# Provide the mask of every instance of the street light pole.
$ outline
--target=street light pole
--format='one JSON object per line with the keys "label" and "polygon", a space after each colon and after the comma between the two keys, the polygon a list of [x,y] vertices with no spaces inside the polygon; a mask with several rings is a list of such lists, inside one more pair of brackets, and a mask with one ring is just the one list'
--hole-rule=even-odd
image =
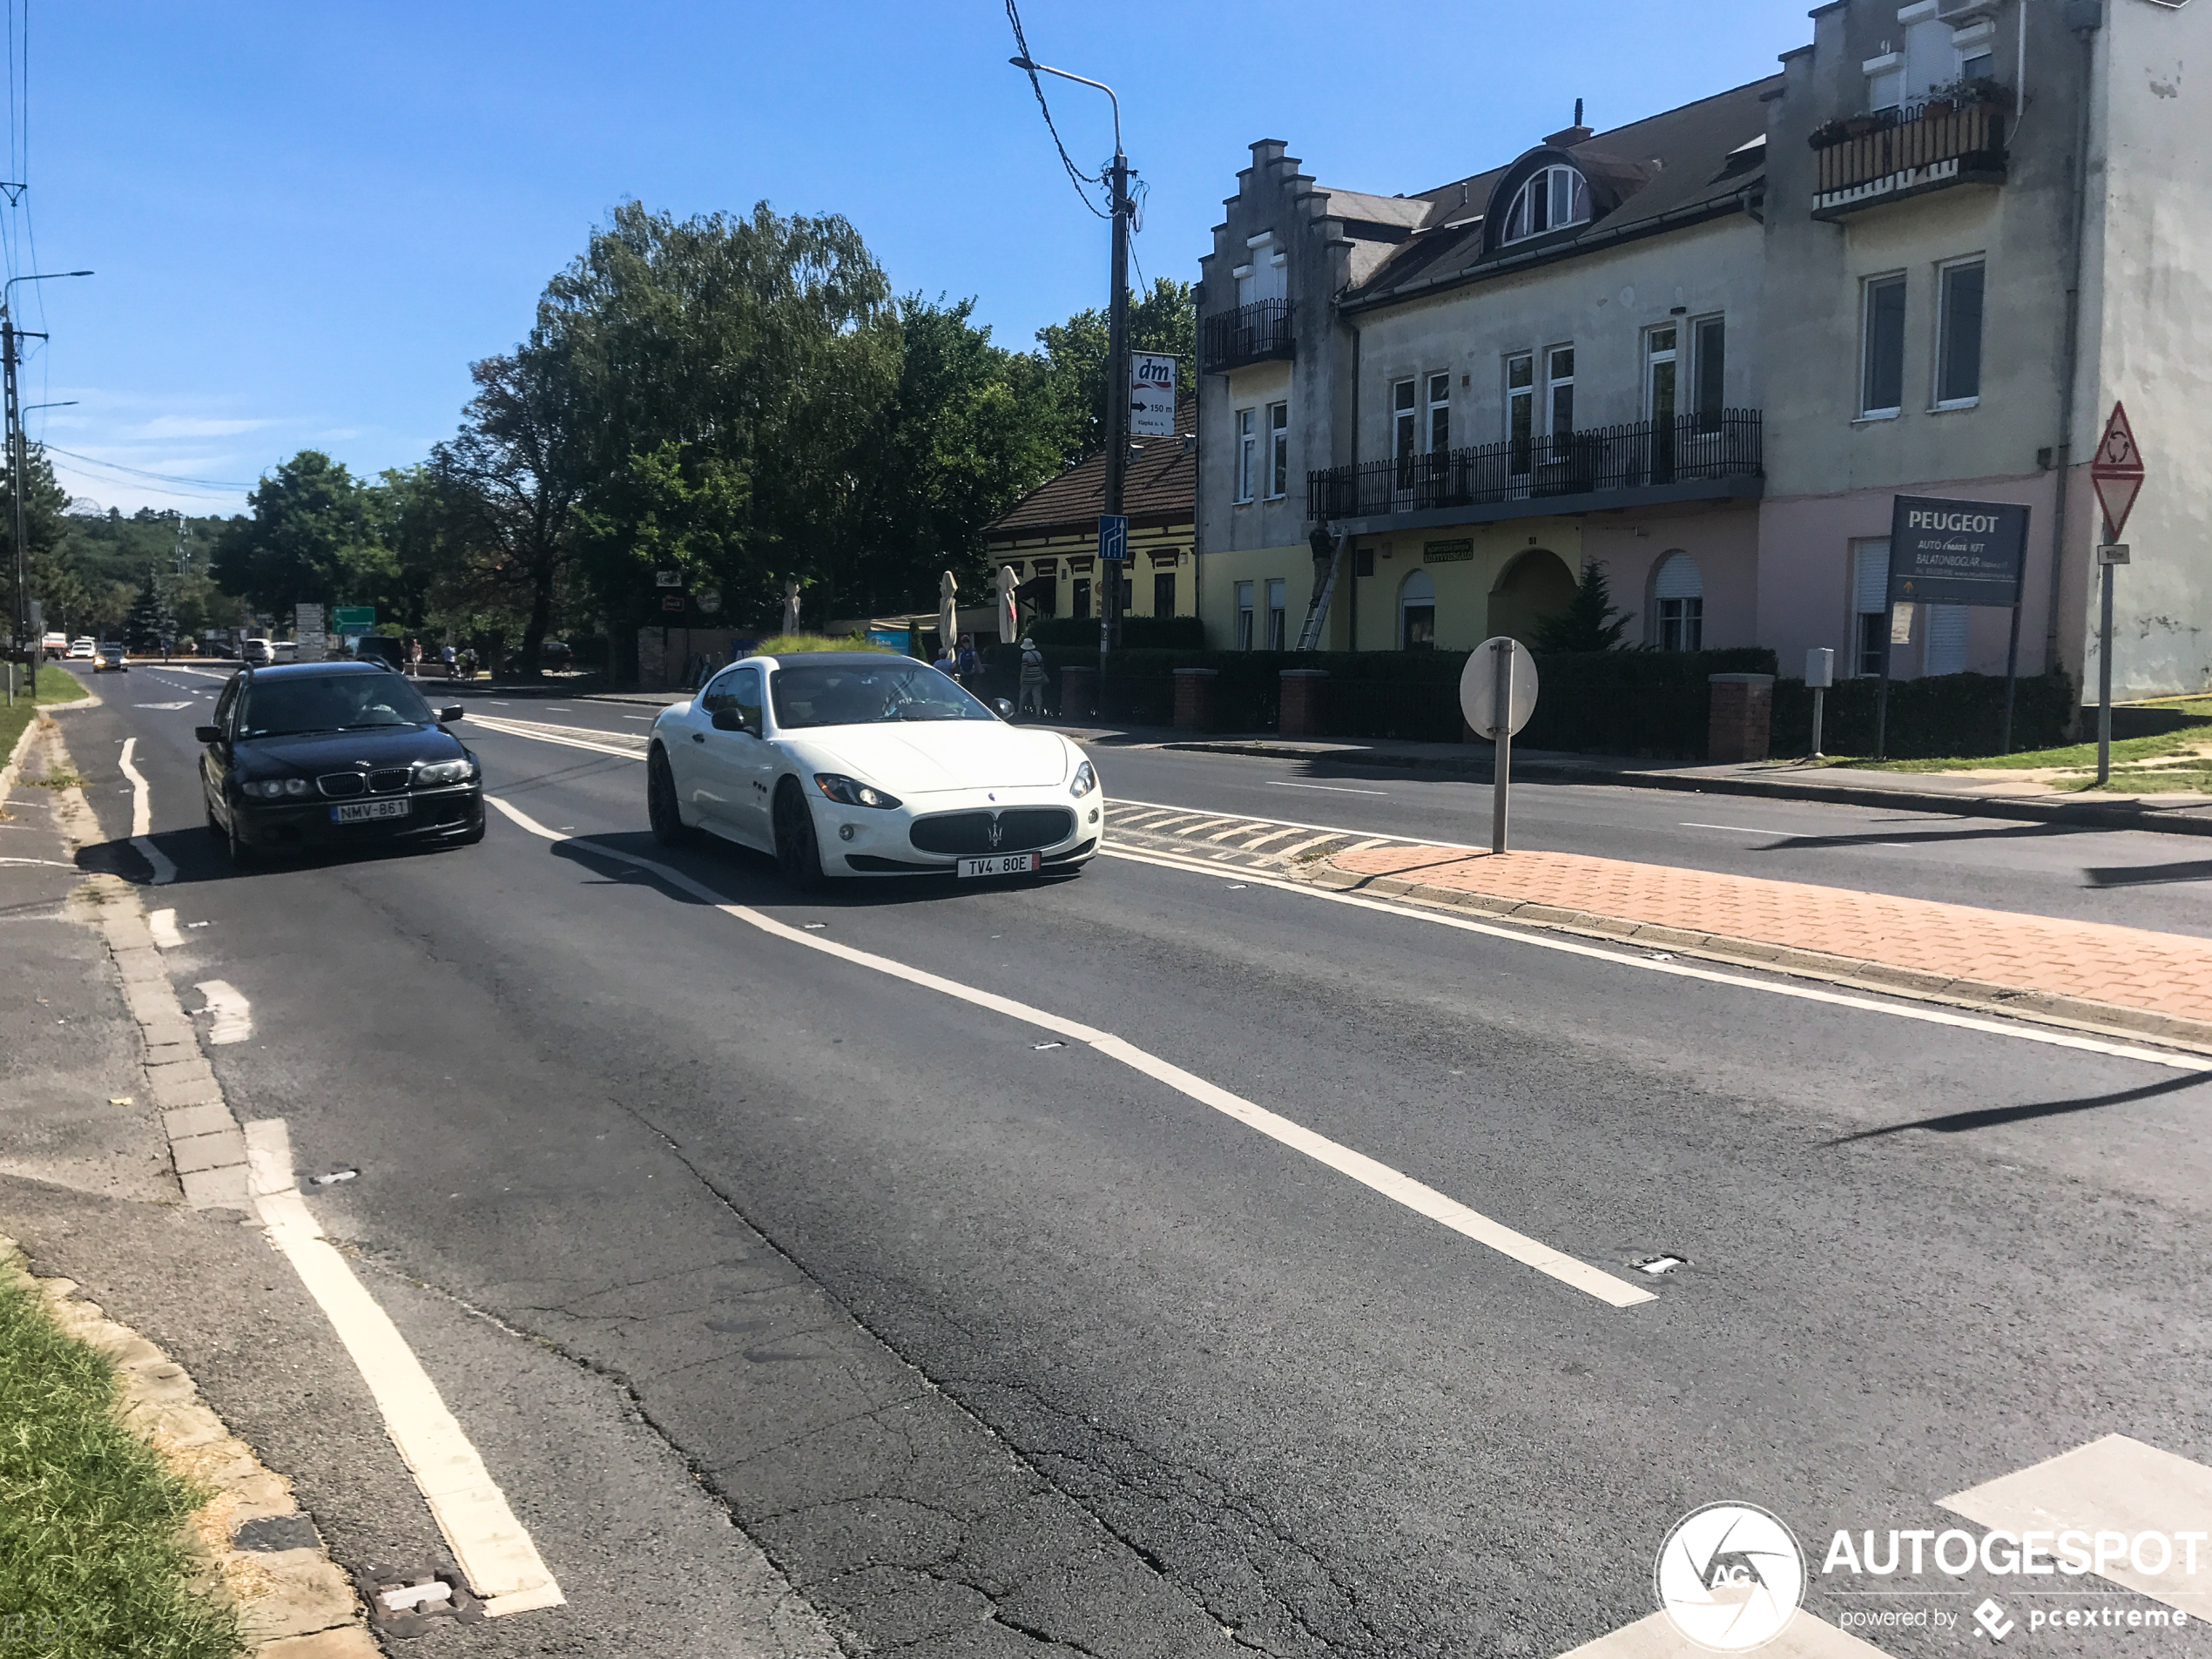
{"label": "street light pole", "polygon": [[[1116,93],[1106,84],[1016,56],[1008,61],[1027,72],[1049,74],[1103,91],[1111,101],[1115,138],[1115,153],[1107,172],[1112,230],[1106,398],[1106,448],[1103,514],[1118,518],[1123,513],[1130,448],[1130,381],[1127,302],[1130,223],[1135,208],[1129,192],[1130,170],[1123,143]],[[1119,642],[1123,560],[1109,561],[1101,556],[1096,561],[1100,604],[1100,692],[1103,699],[1109,655]]]}
{"label": "street light pole", "polygon": [[12,322],[12,288],[19,283],[95,274],[89,269],[64,273],[30,273],[12,278],[0,285],[0,357],[4,357],[4,403],[16,570],[16,637],[24,644],[27,681],[34,705],[40,642],[29,639],[29,600],[24,494],[27,458],[18,402],[17,375],[17,342],[22,334]]}

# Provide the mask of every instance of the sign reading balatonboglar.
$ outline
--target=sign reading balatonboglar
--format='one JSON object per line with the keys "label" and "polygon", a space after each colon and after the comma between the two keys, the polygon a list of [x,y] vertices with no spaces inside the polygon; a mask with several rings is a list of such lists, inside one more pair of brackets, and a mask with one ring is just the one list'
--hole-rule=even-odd
{"label": "sign reading balatonboglar", "polygon": [[2012,607],[2020,602],[2029,514],[2027,505],[1969,502],[1898,496],[1894,500],[1890,563],[1890,598],[1892,604],[1925,604]]}

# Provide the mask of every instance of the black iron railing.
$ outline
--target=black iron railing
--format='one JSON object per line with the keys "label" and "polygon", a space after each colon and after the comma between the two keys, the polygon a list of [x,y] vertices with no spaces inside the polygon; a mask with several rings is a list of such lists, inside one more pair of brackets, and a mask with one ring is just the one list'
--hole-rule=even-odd
{"label": "black iron railing", "polygon": [[1293,355],[1290,301],[1285,299],[1261,300],[1202,320],[1202,365],[1204,372],[1217,373],[1269,359],[1287,359]]}
{"label": "black iron railing", "polygon": [[1522,439],[1316,471],[1309,475],[1309,517],[1324,521],[1656,487],[1682,482],[1762,475],[1762,416],[1759,411],[1730,409],[1556,435],[1533,434]]}
{"label": "black iron railing", "polygon": [[1874,115],[1848,118],[1817,129],[1811,138],[1816,155],[1816,194],[1824,197],[1942,162],[1957,160],[1979,171],[2001,170],[2004,163],[2002,105],[1995,95],[1973,99],[1938,98]]}

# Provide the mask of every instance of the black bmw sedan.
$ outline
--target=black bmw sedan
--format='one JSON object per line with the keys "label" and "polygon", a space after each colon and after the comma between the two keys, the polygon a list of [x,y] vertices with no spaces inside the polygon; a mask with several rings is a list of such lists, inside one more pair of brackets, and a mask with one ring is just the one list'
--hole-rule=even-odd
{"label": "black bmw sedan", "polygon": [[442,725],[462,716],[458,705],[433,711],[408,680],[380,664],[332,663],[245,668],[231,679],[216,705],[213,723],[195,732],[205,746],[200,768],[209,829],[242,862],[257,851],[379,843],[469,844],[485,833],[482,788],[477,759]]}

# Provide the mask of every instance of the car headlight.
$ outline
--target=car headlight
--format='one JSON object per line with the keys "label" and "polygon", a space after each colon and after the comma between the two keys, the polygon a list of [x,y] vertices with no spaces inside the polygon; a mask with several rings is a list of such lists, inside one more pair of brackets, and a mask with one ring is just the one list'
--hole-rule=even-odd
{"label": "car headlight", "polygon": [[1071,796],[1080,799],[1098,788],[1098,779],[1092,764],[1087,759],[1079,764],[1070,785]]}
{"label": "car headlight", "polygon": [[898,798],[843,774],[819,773],[813,775],[817,786],[826,797],[840,804],[880,809],[896,808],[902,804]]}
{"label": "car headlight", "polygon": [[304,796],[309,793],[311,786],[307,779],[294,777],[248,781],[241,785],[241,790],[247,797],[266,799]]}
{"label": "car headlight", "polygon": [[442,785],[472,780],[477,773],[474,760],[464,758],[439,763],[418,763],[415,772],[415,782],[420,786]]}

